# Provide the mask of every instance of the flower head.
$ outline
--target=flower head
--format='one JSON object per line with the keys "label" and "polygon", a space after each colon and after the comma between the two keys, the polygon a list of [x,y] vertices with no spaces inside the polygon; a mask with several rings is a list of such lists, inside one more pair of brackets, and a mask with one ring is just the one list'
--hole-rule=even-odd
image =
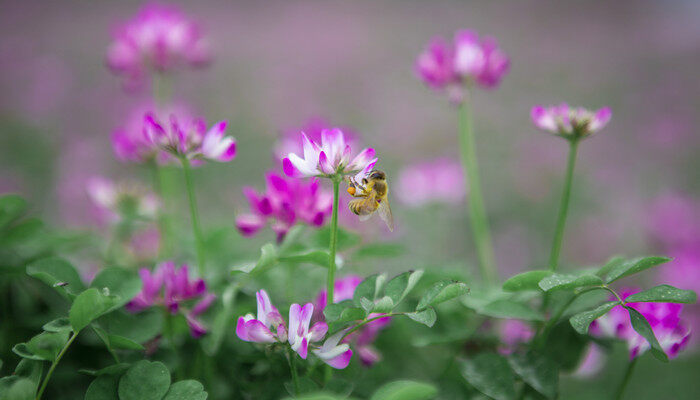
{"label": "flower head", "polygon": [[88,195],[96,207],[101,215],[105,216],[108,221],[113,222],[117,222],[123,219],[135,219],[150,220],[156,217],[159,205],[159,202],[156,196],[137,183],[129,182],[124,182],[116,183],[108,179],[101,177],[94,177],[87,181],[86,190]]}
{"label": "flower head", "polygon": [[423,52],[418,56],[415,67],[418,76],[430,87],[437,90],[446,90],[452,102],[460,103],[464,96],[464,86],[471,83],[486,89],[496,88],[510,69],[510,58],[499,48],[496,39],[488,37],[481,39],[475,31],[469,30],[460,30],[455,35],[452,44],[440,37],[434,38]]}
{"label": "flower head", "polygon": [[522,321],[515,319],[506,319],[501,322],[499,326],[499,334],[502,345],[498,350],[502,354],[511,354],[521,345],[530,341],[535,336],[535,331],[532,326]]}
{"label": "flower head", "polygon": [[206,160],[225,162],[231,161],[236,156],[236,142],[231,136],[225,136],[227,121],[220,121],[207,130],[204,120],[197,118],[181,118],[171,113],[169,123],[161,123],[153,113],[148,113],[144,118],[143,134],[146,141],[152,145],[169,154],[176,157],[182,157],[199,162]]}
{"label": "flower head", "polygon": [[[648,321],[664,352],[671,358],[675,357],[687,344],[691,331],[685,326],[685,322],[679,318],[683,305],[674,303],[627,303],[628,306],[640,312]],[[627,310],[618,304],[604,316],[593,321],[591,325],[591,333],[598,336],[611,337],[621,339],[627,342],[631,358],[637,357],[650,348],[647,341],[633,329]],[[640,291],[639,289],[627,289],[620,295],[624,300],[629,296]]]}
{"label": "flower head", "polygon": [[283,161],[283,169],[286,175],[297,177],[328,177],[358,173],[365,174],[372,170],[377,160],[374,149],[366,148],[352,158],[352,149],[346,142],[343,132],[337,128],[322,130],[320,144],[310,139],[306,134],[302,133],[303,158],[294,153],[290,153]]}
{"label": "flower head", "polygon": [[539,105],[532,108],[531,115],[534,124],[539,128],[550,132],[565,138],[583,138],[591,135],[604,127],[609,121],[612,115],[611,109],[607,107],[602,108],[594,112],[580,107],[576,108],[569,107],[565,102],[557,106],[552,106],[546,107]]}
{"label": "flower head", "polygon": [[[283,160],[290,153],[294,153],[303,154],[303,149],[302,142],[299,140],[302,133],[306,134],[309,139],[317,143],[322,142],[322,131],[334,128],[327,120],[319,117],[312,117],[307,120],[301,129],[288,129],[283,132],[275,147],[274,151],[276,159]],[[359,146],[357,134],[349,127],[342,127],[341,129],[344,135],[345,141],[351,148],[355,148]]]}
{"label": "flower head", "polygon": [[441,158],[410,165],[402,169],[398,178],[396,192],[399,199],[404,203],[414,207],[418,207],[430,203],[460,203],[465,195],[465,180],[461,164],[455,160],[447,158]]}
{"label": "flower head", "polygon": [[150,72],[166,72],[181,69],[187,66],[194,67],[206,64],[210,59],[208,42],[197,25],[189,19],[176,7],[151,3],[142,7],[133,18],[125,22],[113,32],[113,41],[108,48],[106,60],[107,66],[117,75],[124,76],[128,85],[138,85]]}
{"label": "flower head", "polygon": [[347,344],[338,344],[338,335],[334,335],[321,345],[315,344],[324,338],[328,330],[328,325],[324,322],[320,321],[310,325],[314,309],[313,304],[309,303],[304,305],[292,304],[289,311],[289,330],[278,310],[272,304],[266,290],[261,290],[256,293],[257,305],[257,317],[251,314],[239,317],[236,328],[236,333],[239,338],[245,341],[264,343],[283,343],[288,342],[291,348],[303,359],[307,358],[309,349],[323,361],[335,368],[340,369],[346,368],[352,356],[352,352]]}
{"label": "flower head", "polygon": [[[391,317],[380,318],[368,323],[356,332],[346,336],[342,341],[344,343],[354,343],[354,346],[362,363],[369,366],[382,359],[380,354],[372,345],[376,339],[380,331],[387,327],[391,321]],[[334,288],[333,303],[336,303],[352,299],[356,288],[362,281],[362,277],[351,275],[335,281]],[[327,290],[322,290],[318,295],[315,302],[317,312],[314,316],[314,320],[323,320],[323,312],[327,304]],[[383,314],[374,313],[369,315],[369,318],[379,317]]]}
{"label": "flower head", "polygon": [[[196,317],[206,311],[215,299],[215,295],[207,291],[206,284],[203,279],[190,280],[187,264],[177,268],[174,262],[163,262],[152,272],[146,268],[139,269],[139,274],[143,284],[141,292],[126,305],[127,311],[136,312],[157,305],[165,307],[173,314],[182,313],[185,317],[193,337],[199,337],[206,333],[206,329]],[[184,308],[184,303],[193,301],[198,300],[190,309]]]}
{"label": "flower head", "polygon": [[299,221],[317,227],[322,226],[325,219],[332,211],[332,194],[321,189],[317,178],[307,181],[297,178],[285,178],[271,172],[266,175],[267,187],[265,193],[259,194],[252,188],[246,186],[243,190],[250,204],[250,213],[238,216],[236,220],[237,227],[244,236],[252,235],[265,226],[268,220],[272,222],[272,228],[276,233],[279,241],[281,241],[289,229]]}

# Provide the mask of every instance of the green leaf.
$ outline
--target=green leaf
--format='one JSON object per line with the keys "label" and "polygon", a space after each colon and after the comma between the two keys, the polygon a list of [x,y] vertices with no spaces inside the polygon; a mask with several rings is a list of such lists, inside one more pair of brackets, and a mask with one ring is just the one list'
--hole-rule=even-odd
{"label": "green leaf", "polygon": [[385,295],[391,298],[394,304],[397,305],[406,297],[415,286],[422,276],[424,272],[421,270],[414,271],[409,271],[396,276],[387,283],[385,290]]}
{"label": "green leaf", "polygon": [[27,342],[18,344],[13,347],[13,352],[21,357],[33,360],[40,360],[53,361],[66,343],[68,339],[68,332],[55,333],[53,332],[43,332],[43,333],[36,335]]}
{"label": "green leaf", "polygon": [[487,304],[483,308],[475,310],[480,314],[496,318],[511,318],[525,320],[540,321],[544,319],[543,314],[539,311],[534,309],[527,304],[518,301],[506,299],[500,299]]}
{"label": "green leaf", "polygon": [[202,384],[195,380],[186,380],[177,382],[172,385],[163,399],[164,400],[206,400],[208,396],[207,392],[205,392]]}
{"label": "green leaf", "polygon": [[462,375],[467,382],[482,393],[497,400],[510,400],[515,399],[515,377],[507,360],[498,354],[492,353],[480,353],[474,357],[459,362],[459,368]]}
{"label": "green leaf", "polygon": [[2,400],[33,400],[36,392],[36,387],[30,379],[17,377],[18,376],[8,376],[0,379],[0,395],[3,395]]}
{"label": "green leaf", "polygon": [[360,247],[354,252],[353,258],[356,260],[361,260],[369,258],[391,258],[400,256],[406,251],[403,245],[396,243],[371,243]]}
{"label": "green leaf", "polygon": [[39,385],[42,376],[43,370],[43,362],[35,360],[27,359],[22,359],[20,361],[15,369],[14,374],[16,376],[28,379],[34,383],[35,390]]}
{"label": "green leaf", "polygon": [[397,381],[388,383],[380,387],[370,398],[370,400],[424,400],[433,399],[438,393],[438,389],[433,385],[428,383],[404,380]]}
{"label": "green leaf", "polygon": [[583,334],[587,334],[590,324],[596,319],[604,315],[608,312],[614,307],[620,303],[617,301],[610,301],[602,304],[595,309],[579,313],[573,316],[569,320],[571,325],[578,333]]}
{"label": "green leaf", "polygon": [[322,250],[314,250],[312,251],[305,252],[284,256],[280,256],[278,260],[282,262],[297,263],[308,263],[323,267],[328,268],[330,258],[328,251]]}
{"label": "green leaf", "polygon": [[658,302],[681,303],[692,304],[697,301],[697,297],[696,293],[690,290],[682,290],[669,285],[660,285],[655,287],[629,296],[626,300],[627,303],[642,302]]}
{"label": "green leaf", "polygon": [[152,339],[162,331],[163,321],[164,318],[161,310],[151,309],[134,314],[120,310],[109,313],[99,318],[98,322],[104,329],[114,335],[122,336],[138,343],[144,343]]}
{"label": "green leaf", "polygon": [[77,294],[83,291],[85,287],[78,273],[72,264],[62,258],[54,257],[50,257],[35,262],[27,266],[27,274],[42,281],[48,285],[56,288],[59,292],[64,293]]}
{"label": "green leaf", "polygon": [[428,290],[421,299],[416,307],[416,311],[421,311],[430,306],[434,306],[441,303],[469,293],[469,289],[466,284],[459,282],[446,280],[437,283]]}
{"label": "green leaf", "polygon": [[351,394],[355,387],[355,383],[339,378],[332,378],[324,385],[324,390],[331,392],[334,394],[341,396],[341,398],[347,398]]}
{"label": "green leaf", "polygon": [[363,296],[360,300],[361,306],[367,315],[368,314],[372,312],[374,308],[375,304],[373,301],[371,301],[364,297]]}
{"label": "green leaf", "polygon": [[347,304],[339,303],[331,303],[333,304],[328,304],[325,308],[323,312],[325,319],[327,323],[331,323],[337,321],[340,317],[340,316],[343,311],[347,306]]}
{"label": "green leaf", "polygon": [[544,278],[553,274],[553,272],[549,270],[532,270],[514,276],[505,281],[502,287],[504,291],[512,292],[523,291],[539,291],[540,289],[538,283]]}
{"label": "green leaf", "polygon": [[539,287],[546,292],[554,290],[575,289],[580,287],[600,285],[603,283],[602,279],[596,275],[586,274],[578,276],[576,275],[554,274],[544,278],[539,283]]}
{"label": "green leaf", "polygon": [[602,278],[606,276],[613,268],[615,268],[625,262],[625,258],[620,256],[614,256],[602,267],[596,272],[596,275]]}
{"label": "green leaf", "polygon": [[114,364],[99,370],[79,370],[79,372],[89,375],[94,376],[111,375],[116,376],[120,376],[130,368],[131,364],[127,363],[117,363],[119,364]]}
{"label": "green leaf", "polygon": [[216,355],[223,342],[224,338],[227,333],[229,325],[233,323],[234,307],[237,290],[237,284],[232,282],[224,291],[221,297],[221,303],[224,309],[216,313],[209,333],[203,340],[202,344],[207,355],[212,356]]}
{"label": "green leaf", "polygon": [[93,325],[93,328],[96,333],[109,349],[114,350],[120,349],[127,350],[144,350],[144,347],[140,344],[130,339],[118,335],[114,335],[107,332],[101,328]]}
{"label": "green leaf", "polygon": [[97,377],[89,386],[85,395],[85,400],[119,400],[118,393],[118,388],[119,376],[111,375],[103,375]]}
{"label": "green leaf", "polygon": [[375,313],[388,313],[392,311],[394,307],[394,303],[390,297],[386,296],[384,296],[376,302],[372,310]]}
{"label": "green leaf", "polygon": [[138,294],[141,290],[142,286],[142,282],[138,275],[133,271],[115,267],[110,267],[100,271],[91,283],[90,287],[95,288],[101,291],[108,290],[110,295],[118,296],[119,300],[114,302],[112,309],[121,308]]}
{"label": "green leaf", "polygon": [[[318,392],[302,394],[298,396],[284,398],[283,400],[342,400],[346,398],[346,396],[341,396],[330,393],[324,391]],[[292,383],[290,382],[285,383],[285,387],[289,386],[288,391],[293,388],[291,387]]]}
{"label": "green leaf", "polygon": [[554,325],[547,338],[546,345],[542,350],[544,355],[556,363],[562,371],[573,372],[577,370],[583,360],[584,354],[590,343],[588,338],[577,333],[568,321],[562,321]]}
{"label": "green leaf", "polygon": [[429,308],[422,311],[413,312],[405,314],[407,316],[411,319],[415,321],[425,325],[429,327],[433,326],[437,318],[436,312],[431,308]]}
{"label": "green leaf", "polygon": [[27,343],[18,343],[12,347],[12,352],[21,357],[25,359],[42,361],[45,359],[38,356],[33,353],[28,347]]}
{"label": "green leaf", "polygon": [[606,277],[605,280],[608,284],[617,280],[625,277],[665,263],[671,260],[670,258],[653,256],[651,257],[643,257],[630,260],[620,263],[611,268]]}
{"label": "green leaf", "polygon": [[151,362],[147,360],[141,360],[132,365],[121,378],[118,385],[119,400],[160,400],[168,391],[171,381],[170,374],[165,365],[159,362]]}
{"label": "green leaf", "polygon": [[114,303],[113,298],[104,295],[97,288],[91,288],[78,295],[74,300],[69,312],[69,319],[74,331],[77,333],[97,318],[110,310]]}
{"label": "green leaf", "polygon": [[[303,376],[298,379],[298,386],[300,395],[309,394],[309,395],[319,390],[319,385],[314,381],[308,377]],[[284,383],[285,388],[289,394],[294,394],[295,390],[294,382],[290,381]],[[295,397],[296,398],[316,398],[316,397]],[[320,398],[324,397],[317,397]]]}
{"label": "green leaf", "polygon": [[643,315],[633,308],[625,306],[625,307],[629,313],[631,324],[634,330],[647,340],[651,348],[650,350],[653,356],[663,362],[668,362],[668,357],[661,347],[649,323]]}
{"label": "green leaf", "polygon": [[375,274],[368,277],[359,284],[356,288],[353,297],[353,301],[357,307],[362,307],[361,299],[365,298],[371,302],[374,302],[375,299],[382,286],[385,279],[384,275]]}
{"label": "green leaf", "polygon": [[60,318],[56,319],[47,323],[42,327],[44,331],[51,332],[57,332],[55,333],[64,332],[68,332],[72,331],[72,327],[71,327],[69,319],[65,317]]}
{"label": "green leaf", "polygon": [[345,322],[361,320],[365,318],[365,313],[362,309],[353,307],[349,307],[344,309],[336,322]]}
{"label": "green leaf", "polygon": [[20,217],[27,209],[27,202],[21,196],[14,194],[0,196],[0,229],[2,229],[14,220]]}
{"label": "green leaf", "polygon": [[522,380],[547,398],[552,399],[556,398],[558,388],[559,372],[557,365],[553,361],[548,358],[533,352],[529,352],[524,354],[513,354],[509,359],[510,365],[515,373],[522,378]]}
{"label": "green leaf", "polygon": [[42,234],[42,231],[44,227],[44,223],[40,220],[36,218],[30,218],[19,222],[8,229],[0,236],[0,247],[7,246],[13,246],[18,245]]}

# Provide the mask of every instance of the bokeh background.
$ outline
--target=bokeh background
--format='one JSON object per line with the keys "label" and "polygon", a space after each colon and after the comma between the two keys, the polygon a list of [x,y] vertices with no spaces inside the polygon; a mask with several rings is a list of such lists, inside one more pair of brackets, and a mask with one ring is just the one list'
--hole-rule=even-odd
{"label": "bokeh background", "polygon": [[[414,59],[433,35],[451,36],[458,28],[470,28],[495,37],[511,58],[511,71],[497,90],[473,92],[478,153],[501,277],[546,263],[566,158],[566,142],[537,131],[529,121],[530,106],[562,102],[594,108],[611,105],[614,115],[609,126],[581,146],[572,206],[562,258],[567,266],[598,265],[613,255],[661,253],[676,257],[676,261],[647,276],[648,284],[662,281],[699,291],[700,173],[700,95],[700,1],[660,1],[548,1],[356,1],[174,2],[204,27],[212,44],[213,63],[206,69],[177,76],[173,96],[191,104],[210,121],[228,119],[230,132],[238,141],[239,156],[231,163],[205,166],[195,172],[204,225],[233,227],[236,214],[248,210],[240,186],[264,187],[264,172],[281,168],[271,152],[282,131],[301,128],[310,117],[321,117],[337,125],[352,127],[366,144],[376,148],[389,180],[414,163],[441,157],[456,158],[456,112],[444,97],[424,87],[413,72]],[[112,26],[134,14],[142,2],[0,1],[0,192],[24,193],[35,212],[59,228],[98,230],[84,186],[93,175],[148,180],[145,170],[116,161],[108,137],[150,93],[125,93],[121,84],[103,65]],[[463,203],[416,206],[395,195],[392,201],[397,228],[391,235],[377,224],[353,227],[376,239],[404,243],[406,251],[382,265],[352,265],[359,273],[410,268],[415,262],[440,268],[474,258]],[[700,391],[700,359],[693,348],[666,367],[645,355],[630,388],[629,398],[660,398],[673,391],[675,398],[691,398]],[[619,381],[625,357],[622,350],[596,376],[598,386],[578,377],[566,378],[566,398],[598,398]],[[238,247],[252,254],[273,235],[269,231]],[[685,262],[687,275],[672,283],[668,269]]]}

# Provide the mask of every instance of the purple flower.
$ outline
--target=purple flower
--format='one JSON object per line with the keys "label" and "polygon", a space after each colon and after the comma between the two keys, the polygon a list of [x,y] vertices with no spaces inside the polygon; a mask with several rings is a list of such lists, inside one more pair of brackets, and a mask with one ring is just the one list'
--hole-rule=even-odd
{"label": "purple flower", "polygon": [[498,349],[501,354],[512,354],[521,345],[530,341],[534,337],[535,331],[531,325],[516,319],[508,319],[501,321],[499,327],[499,332],[500,340],[502,345]]}
{"label": "purple flower", "polygon": [[[136,312],[158,305],[165,307],[173,314],[180,313],[184,315],[193,337],[197,338],[206,333],[206,328],[196,317],[206,311],[215,299],[215,295],[207,291],[205,282],[201,279],[190,280],[188,266],[183,264],[178,270],[174,262],[170,261],[159,264],[153,272],[144,267],[138,271],[143,283],[141,292],[126,305],[127,311]],[[197,301],[189,310],[183,306],[185,302]]]}
{"label": "purple flower", "polygon": [[288,342],[291,348],[303,359],[307,358],[309,349],[324,362],[337,369],[343,369],[348,365],[353,353],[347,344],[338,344],[343,331],[329,338],[321,346],[313,344],[324,339],[329,327],[325,322],[320,321],[310,325],[314,309],[313,304],[308,303],[303,306],[296,304],[291,305],[289,313],[289,330],[286,326],[285,322],[278,310],[272,304],[265,290],[261,290],[256,293],[257,303],[257,318],[251,314],[239,318],[237,323],[236,332],[237,336],[244,341],[264,343],[281,343]]}
{"label": "purple flower", "polygon": [[231,161],[236,156],[236,142],[231,136],[225,136],[227,121],[220,121],[207,130],[204,120],[197,118],[178,118],[175,114],[171,114],[169,124],[161,123],[153,113],[149,113],[144,118],[143,134],[147,142],[167,153],[177,157],[185,157],[198,163],[202,160],[209,160],[223,162]]}
{"label": "purple flower", "polygon": [[[323,118],[317,117],[312,117],[307,120],[301,129],[290,129],[283,132],[281,137],[277,143],[274,151],[277,159],[282,160],[290,153],[303,153],[303,148],[302,143],[299,139],[302,133],[306,134],[311,141],[318,143],[322,142],[322,132],[328,129],[332,129],[333,125]],[[341,129],[344,135],[346,143],[352,148],[358,147],[359,143],[357,139],[357,135],[349,128],[343,127]]]}
{"label": "purple flower", "polygon": [[283,168],[286,175],[298,177],[330,177],[336,175],[359,174],[366,175],[374,166],[377,160],[374,149],[366,148],[351,159],[352,149],[346,142],[343,132],[337,128],[322,130],[320,144],[309,139],[306,134],[302,133],[303,158],[294,153],[290,153],[283,161]]}
{"label": "purple flower", "polygon": [[158,119],[164,119],[173,114],[179,116],[180,119],[191,120],[192,112],[188,106],[181,104],[173,104],[166,107],[158,107],[151,102],[146,102],[136,107],[125,120],[123,124],[113,131],[111,139],[114,153],[119,160],[125,162],[134,162],[139,163],[150,162],[155,159],[160,162],[168,162],[172,157],[155,146],[144,135],[144,117],[150,113],[158,116]]}
{"label": "purple flower", "polygon": [[398,177],[396,192],[399,199],[406,204],[416,208],[430,203],[460,203],[465,195],[465,181],[463,171],[460,163],[447,157],[413,164],[402,169]]}
{"label": "purple flower", "polygon": [[681,247],[692,247],[692,245],[700,245],[700,209],[700,202],[685,194],[681,193],[670,192],[659,196],[652,201],[648,213],[648,230],[652,239],[666,249]]}
{"label": "purple flower", "polygon": [[483,88],[488,89],[497,87],[510,68],[510,58],[499,48],[496,39],[488,37],[480,40],[477,33],[471,30],[460,30],[455,35],[453,42],[449,43],[441,37],[434,38],[423,52],[418,56],[415,67],[417,75],[430,87],[437,90],[446,90],[452,102],[460,103],[464,96],[464,86],[473,83]]}
{"label": "purple flower", "polygon": [[89,197],[98,210],[98,214],[111,222],[115,223],[125,218],[152,220],[156,216],[159,206],[159,202],[156,196],[138,184],[125,182],[121,183],[117,183],[102,177],[93,177],[86,183],[86,190]]}
{"label": "purple flower", "polygon": [[285,178],[271,172],[266,175],[267,186],[265,194],[259,194],[252,188],[246,186],[243,190],[250,204],[250,213],[238,216],[236,220],[237,227],[242,234],[248,236],[253,235],[266,225],[268,220],[272,221],[272,228],[275,232],[279,241],[283,239],[289,229],[297,222],[302,222],[317,227],[322,226],[325,219],[332,211],[332,194],[320,189],[318,179],[313,179],[308,182],[298,178]]}
{"label": "purple flower", "polygon": [[108,48],[106,62],[112,72],[125,78],[127,85],[134,86],[142,82],[145,77],[152,72],[167,72],[182,69],[187,66],[194,67],[206,64],[210,59],[208,42],[197,25],[189,19],[176,7],[151,3],[142,7],[133,18],[125,22],[113,32],[113,41]]}
{"label": "purple flower", "polygon": [[[674,303],[627,303],[628,306],[640,312],[648,321],[663,350],[671,358],[675,357],[687,345],[690,334],[690,330],[685,326],[685,322],[679,318],[683,305]],[[650,348],[648,342],[632,328],[628,311],[618,304],[605,315],[591,323],[591,333],[598,336],[619,338],[627,342],[631,358],[637,357]],[[640,291],[638,288],[624,290],[620,295],[624,300],[629,296]]]}
{"label": "purple flower", "polygon": [[[390,316],[372,321],[367,324],[356,332],[349,335],[343,340],[343,343],[350,343],[354,342],[354,346],[362,363],[369,366],[381,359],[381,355],[372,345],[380,331],[387,327],[391,320]],[[334,303],[352,299],[356,288],[362,281],[362,277],[351,275],[344,278],[337,280],[334,285]],[[317,312],[314,316],[314,320],[323,320],[323,311],[327,304],[327,290],[322,290],[318,295],[315,302]],[[373,313],[368,317],[373,318],[383,314]]]}
{"label": "purple flower", "polygon": [[559,105],[546,107],[539,105],[532,108],[531,113],[532,122],[539,128],[565,138],[580,138],[589,136],[601,129],[608,123],[612,115],[610,107],[604,107],[594,112],[580,107],[576,108],[571,108],[565,102]]}

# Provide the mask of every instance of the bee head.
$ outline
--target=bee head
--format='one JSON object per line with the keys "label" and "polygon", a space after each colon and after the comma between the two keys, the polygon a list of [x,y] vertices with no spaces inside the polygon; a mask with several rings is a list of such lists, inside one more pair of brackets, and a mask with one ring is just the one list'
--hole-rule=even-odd
{"label": "bee head", "polygon": [[377,170],[372,170],[368,178],[371,180],[385,180],[386,178],[386,176],[384,172]]}

